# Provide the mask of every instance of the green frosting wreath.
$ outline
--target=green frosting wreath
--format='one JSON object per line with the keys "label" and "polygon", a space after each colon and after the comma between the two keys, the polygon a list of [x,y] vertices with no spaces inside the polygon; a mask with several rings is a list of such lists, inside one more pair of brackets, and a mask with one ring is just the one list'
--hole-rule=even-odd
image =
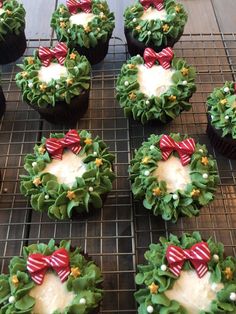
{"label": "green frosting wreath", "polygon": [[134,120],[140,120],[143,124],[151,120],[156,119],[164,123],[165,123],[170,119],[174,119],[184,110],[190,110],[191,105],[188,101],[192,95],[196,90],[195,79],[196,76],[195,69],[187,64],[183,59],[174,58],[171,63],[171,68],[176,70],[172,77],[173,85],[164,93],[159,96],[161,97],[152,96],[150,97],[142,93],[139,89],[140,87],[138,81],[138,70],[137,65],[143,65],[144,61],[142,57],[138,55],[139,56],[132,57],[127,63],[122,66],[120,76],[119,74],[116,86],[117,94],[117,98],[122,108],[124,108],[124,112],[126,117],[132,116]]}
{"label": "green frosting wreath", "polygon": [[173,0],[164,0],[164,8],[167,12],[167,16],[165,20],[140,20],[144,12],[144,8],[139,1],[132,5],[127,8],[124,13],[125,23],[125,28],[132,30],[132,36],[147,45],[160,46],[164,45],[166,46],[168,42],[168,38],[172,38],[176,39],[182,35],[188,17],[186,12],[181,4],[177,3]]}
{"label": "green frosting wreath", "polygon": [[[88,23],[88,24],[85,28],[81,25],[70,25],[69,19],[71,15],[66,5],[60,5],[57,9],[52,15],[51,26],[55,31],[59,40],[65,42],[70,46],[73,47],[77,45],[88,48],[95,47],[98,43],[100,41],[106,42],[110,38],[115,25],[114,20],[114,14],[110,12],[107,2],[104,0],[92,0],[92,9],[91,13],[97,16]],[[82,11],[78,9],[78,12]]]}
{"label": "green frosting wreath", "polygon": [[26,13],[23,7],[23,5],[18,3],[18,1],[14,0],[4,0],[2,9],[4,10],[3,12],[0,16],[0,41],[4,41],[6,39],[6,35],[9,33],[13,33],[17,35],[19,35],[22,30],[24,30],[25,26],[25,15]]}
{"label": "green frosting wreath", "polygon": [[[39,80],[38,73],[42,66],[42,63],[38,56],[38,50],[36,50],[33,57],[28,57],[24,58],[23,63],[18,65],[23,71],[16,74],[16,82],[18,86],[22,91],[23,95],[23,100],[36,104],[40,107],[46,107],[50,103],[54,108],[56,101],[64,101],[69,104],[72,98],[81,94],[82,91],[90,89],[90,76],[91,68],[90,64],[85,56],[81,56],[74,50],[68,51],[64,65],[69,73],[67,77],[62,76],[60,79],[52,80],[48,83],[43,82]],[[57,60],[52,62],[58,63]]]}
{"label": "green frosting wreath", "polygon": [[[209,156],[205,145],[196,144],[195,150],[191,157],[190,165],[190,173],[191,183],[188,183],[185,190],[178,190],[173,193],[167,192],[167,186],[165,181],[158,181],[158,178],[152,174],[157,168],[157,163],[162,160],[162,153],[159,146],[160,140],[162,136],[152,134],[142,145],[139,149],[135,151],[135,156],[131,161],[129,171],[132,184],[132,191],[136,199],[143,199],[143,206],[152,212],[156,216],[161,215],[164,220],[171,220],[175,223],[179,216],[185,216],[192,217],[199,214],[199,208],[209,203],[214,198],[214,194],[218,180],[216,161],[210,156]],[[187,138],[187,136],[180,136],[180,134],[169,134],[177,143]],[[177,153],[173,151],[174,156],[178,157]]]}
{"label": "green frosting wreath", "polygon": [[207,99],[208,111],[211,117],[211,124],[217,129],[222,131],[222,136],[230,135],[234,139],[236,139],[236,99],[235,82],[226,82],[223,87],[219,88],[215,88],[214,90]]}
{"label": "green frosting wreath", "polygon": [[[169,239],[162,237],[161,236],[159,244],[151,244],[148,251],[144,255],[148,263],[145,265],[138,265],[138,273],[135,279],[137,285],[142,285],[142,288],[135,293],[135,298],[139,305],[138,312],[140,314],[154,313],[152,314],[169,314],[173,313],[184,314],[188,313],[181,304],[175,300],[170,300],[165,294],[166,291],[172,288],[177,278],[169,269],[167,264],[166,253],[168,246],[172,245],[180,247],[183,249],[189,249],[195,244],[203,241],[199,232],[193,232],[193,234],[184,234],[179,238],[174,235],[170,235]],[[228,257],[224,258],[224,249],[223,244],[214,242],[210,237],[207,242],[207,243],[211,253],[211,258],[207,265],[211,274],[210,279],[210,283],[223,283],[224,285],[223,289],[216,293],[216,299],[211,302],[210,309],[209,311],[199,311],[199,314],[216,314],[223,313],[225,314],[236,313],[236,259],[233,257]],[[189,261],[184,263],[183,270],[189,270],[193,269]],[[153,284],[156,285],[157,292],[152,294],[149,286]],[[198,298],[202,298],[200,294]]]}
{"label": "green frosting wreath", "polygon": [[[33,309],[35,304],[35,298],[29,295],[30,292],[36,285],[32,279],[27,269],[27,259],[30,254],[39,253],[49,256],[59,248],[65,248],[69,254],[71,273],[66,281],[66,286],[69,291],[74,292],[75,296],[70,305],[62,311],[55,310],[52,314],[64,314],[75,313],[86,314],[91,312],[94,308],[98,307],[102,297],[103,291],[99,287],[102,281],[101,270],[91,261],[87,261],[79,248],[71,249],[70,241],[61,241],[60,245],[56,246],[54,240],[50,240],[48,245],[42,243],[38,244],[34,244],[23,248],[23,257],[13,257],[10,262],[9,267],[9,275],[1,274],[0,277],[0,313],[3,314],[17,313],[28,314],[33,313]],[[79,302],[82,298],[86,302]],[[72,272],[74,268],[77,272]]]}
{"label": "green frosting wreath", "polygon": [[[28,174],[21,176],[20,188],[22,193],[26,196],[30,196],[31,206],[36,210],[42,212],[47,212],[50,218],[63,219],[71,218],[73,211],[78,212],[88,212],[91,205],[95,208],[102,208],[102,197],[112,189],[112,183],[115,178],[112,168],[112,163],[114,159],[114,155],[110,154],[106,145],[99,137],[92,139],[89,132],[84,130],[76,132],[80,135],[80,144],[82,148],[78,156],[86,155],[82,162],[86,165],[86,171],[81,177],[77,177],[71,189],[67,184],[59,184],[55,175],[48,173],[41,173],[52,160],[52,158],[45,148],[46,138],[42,139],[41,144],[34,147],[34,154],[26,154],[24,167]],[[63,138],[65,134],[62,133],[50,134],[50,138]]]}

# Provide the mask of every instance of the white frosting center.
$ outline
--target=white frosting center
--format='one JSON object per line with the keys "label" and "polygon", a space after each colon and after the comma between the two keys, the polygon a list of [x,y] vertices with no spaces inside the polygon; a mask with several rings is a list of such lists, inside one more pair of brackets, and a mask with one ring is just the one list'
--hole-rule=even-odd
{"label": "white frosting center", "polygon": [[2,15],[5,11],[3,8],[0,8],[0,15]]}
{"label": "white frosting center", "polygon": [[57,63],[53,63],[53,61],[48,67],[42,66],[38,72],[38,76],[39,80],[43,82],[48,83],[52,80],[58,80],[62,77],[66,77],[68,76],[68,72],[65,66],[63,66]]}
{"label": "white frosting center", "polygon": [[85,27],[89,24],[88,23],[92,21],[96,15],[95,15],[92,13],[79,12],[79,13],[72,15],[71,15],[70,19],[69,17],[70,23],[71,25],[75,24],[76,25],[81,25]]}
{"label": "white frosting center", "polygon": [[61,283],[59,277],[53,273],[46,273],[43,283],[40,285],[38,285],[31,290],[30,289],[29,295],[35,298],[36,302],[32,313],[34,314],[38,313],[43,314],[50,314],[57,310],[61,312],[70,304],[75,296],[74,292],[69,292],[66,287],[66,283]]}
{"label": "white frosting center", "polygon": [[137,80],[139,84],[140,91],[144,94],[150,97],[153,96],[159,96],[167,91],[172,84],[173,86],[172,75],[174,74],[175,70],[171,69],[164,69],[162,66],[158,65],[154,65],[150,68],[148,68],[144,65],[139,65],[137,66],[138,70],[138,76]]}
{"label": "white frosting center", "polygon": [[144,12],[142,16],[141,15],[141,20],[165,20],[167,16],[167,13],[165,9],[164,9],[160,11],[159,12],[156,8],[150,7],[146,10],[144,10]]}
{"label": "white frosting center", "polygon": [[200,279],[197,274],[195,270],[191,270],[189,271],[181,271],[181,275],[176,281],[173,286],[173,288],[165,292],[165,295],[171,300],[176,300],[184,307],[188,314],[198,314],[202,311],[209,311],[211,302],[216,298],[216,293],[221,290],[225,286],[221,283],[215,284],[214,290],[210,281],[210,277],[211,273],[209,272],[206,273],[205,276]]}
{"label": "white frosting center", "polygon": [[63,152],[62,160],[54,159],[48,164],[42,172],[43,173],[50,173],[56,176],[57,178],[58,183],[62,184],[62,183],[66,184],[71,188],[73,184],[76,180],[76,177],[82,177],[82,176],[86,171],[86,167],[82,160],[86,156],[80,156],[75,154],[69,150]]}
{"label": "white frosting center", "polygon": [[157,168],[154,172],[153,175],[157,177],[159,182],[160,181],[165,181],[167,185],[167,192],[170,193],[177,192],[175,191],[180,190],[182,191],[186,189],[187,185],[187,184],[191,182],[190,173],[190,167],[189,165],[183,166],[181,163],[180,158],[176,157],[172,155],[165,161],[159,161],[157,164]]}

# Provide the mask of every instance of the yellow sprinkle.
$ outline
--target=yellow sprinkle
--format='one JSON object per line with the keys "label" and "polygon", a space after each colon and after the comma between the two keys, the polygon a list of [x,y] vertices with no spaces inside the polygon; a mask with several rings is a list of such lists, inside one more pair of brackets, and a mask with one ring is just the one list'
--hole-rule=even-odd
{"label": "yellow sprinkle", "polygon": [[66,197],[70,200],[74,199],[76,197],[74,192],[69,190],[67,193]]}
{"label": "yellow sprinkle", "polygon": [[87,33],[91,32],[91,28],[89,26],[85,26],[84,29],[85,32]]}
{"label": "yellow sprinkle", "polygon": [[37,188],[42,182],[39,177],[36,177],[33,181],[33,183]]}
{"label": "yellow sprinkle", "polygon": [[76,58],[76,54],[75,53],[71,53],[70,55],[70,59],[73,60],[77,59]]}
{"label": "yellow sprinkle", "polygon": [[65,12],[64,8],[62,7],[58,9],[60,10],[59,11],[61,14]]}
{"label": "yellow sprinkle", "polygon": [[209,161],[207,157],[202,157],[201,159],[201,163],[205,165],[206,167],[208,165]]}
{"label": "yellow sprinkle", "polygon": [[81,274],[81,272],[79,268],[78,267],[74,267],[74,269],[72,266],[70,275],[74,277],[75,278],[79,277]]}
{"label": "yellow sprinkle", "polygon": [[160,196],[161,194],[162,193],[160,188],[158,186],[156,189],[155,187],[152,191],[154,196]]}
{"label": "yellow sprinkle", "polygon": [[7,15],[12,15],[12,11],[8,10],[6,10]]}
{"label": "yellow sprinkle", "polygon": [[25,70],[24,72],[21,72],[21,76],[24,78],[25,78],[29,75],[28,74]]}
{"label": "yellow sprinkle", "polygon": [[133,92],[132,91],[129,95],[129,99],[131,100],[135,100],[137,97],[135,93]]}
{"label": "yellow sprinkle", "polygon": [[135,27],[135,30],[140,31],[141,30],[141,26],[139,25]]}
{"label": "yellow sprinkle", "polygon": [[145,164],[147,164],[150,160],[150,158],[146,156],[142,159],[142,163]]}
{"label": "yellow sprinkle", "polygon": [[183,76],[187,76],[189,72],[189,69],[184,67],[181,71],[181,72]]}
{"label": "yellow sprinkle", "polygon": [[233,272],[230,267],[226,267],[224,271],[223,272],[224,274],[226,279],[228,280],[232,280],[233,278]]}
{"label": "yellow sprinkle", "polygon": [[90,138],[86,138],[84,141],[85,144],[87,145],[91,145],[92,143],[92,139]]}
{"label": "yellow sprinkle", "polygon": [[191,193],[191,196],[194,197],[199,197],[200,195],[200,190],[198,189],[193,189]]}
{"label": "yellow sprinkle", "polygon": [[45,92],[46,88],[47,90],[47,85],[45,84],[40,84],[39,87],[42,92]]}
{"label": "yellow sprinkle", "polygon": [[97,167],[101,167],[99,166],[103,165],[103,163],[102,159],[96,158],[95,163]]}
{"label": "yellow sprinkle", "polygon": [[136,68],[136,65],[132,64],[128,64],[127,67],[130,69],[132,69]]}
{"label": "yellow sprinkle", "polygon": [[15,285],[17,285],[19,282],[17,275],[13,275],[11,279],[12,283]]}
{"label": "yellow sprinkle", "polygon": [[154,282],[152,284],[148,286],[149,289],[151,294],[157,294],[159,288],[158,284],[157,286]]}
{"label": "yellow sprinkle", "polygon": [[32,65],[33,63],[34,65],[34,59],[32,57],[28,57],[27,60],[28,64]]}
{"label": "yellow sprinkle", "polygon": [[67,86],[68,85],[72,85],[73,83],[73,79],[71,78],[70,78],[66,79]]}
{"label": "yellow sprinkle", "polygon": [[38,148],[38,152],[41,154],[44,154],[46,150],[45,147],[46,146],[41,146]]}
{"label": "yellow sprinkle", "polygon": [[176,96],[175,95],[171,95],[170,97],[169,95],[169,100],[172,101],[176,101]]}
{"label": "yellow sprinkle", "polygon": [[170,28],[168,24],[164,24],[162,27],[162,28],[164,32],[168,32],[169,28]]}
{"label": "yellow sprinkle", "polygon": [[61,28],[65,28],[66,26],[66,24],[63,20],[61,23],[60,21],[60,26]]}
{"label": "yellow sprinkle", "polygon": [[220,102],[221,105],[226,105],[227,104],[227,100],[226,99],[222,99]]}
{"label": "yellow sprinkle", "polygon": [[181,10],[182,9],[178,6],[175,6],[175,10],[178,14]]}

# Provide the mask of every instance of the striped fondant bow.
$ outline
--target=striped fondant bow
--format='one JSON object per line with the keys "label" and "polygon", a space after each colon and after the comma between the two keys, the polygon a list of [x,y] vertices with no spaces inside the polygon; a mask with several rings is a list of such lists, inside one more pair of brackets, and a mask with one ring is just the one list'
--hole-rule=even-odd
{"label": "striped fondant bow", "polygon": [[208,268],[207,264],[210,260],[211,257],[209,248],[207,243],[205,242],[201,242],[194,245],[189,249],[187,249],[183,250],[183,249],[177,246],[171,245],[167,248],[166,257],[169,264],[170,271],[176,276],[179,276],[182,268],[186,260],[189,260],[196,270],[197,273],[199,277],[200,278],[204,276],[208,270]]}
{"label": "striped fondant bow", "polygon": [[173,50],[169,47],[166,48],[161,51],[162,52],[156,53],[153,49],[149,48],[146,48],[144,52],[144,57],[145,65],[149,68],[151,68],[157,60],[159,62],[161,66],[165,69],[169,69],[171,66],[171,62],[174,56]]}
{"label": "striped fondant bow", "polygon": [[164,0],[140,0],[140,2],[144,8],[145,10],[149,8],[152,5],[154,5],[158,11],[161,11],[164,7],[163,2],[164,4]]}
{"label": "striped fondant bow", "polygon": [[66,3],[67,6],[71,14],[75,14],[79,11],[77,10],[80,9],[86,13],[90,13],[92,9],[91,10],[92,5],[91,0],[79,0],[81,1],[73,0],[67,0]]}
{"label": "striped fondant bow", "polygon": [[177,151],[178,154],[181,160],[181,162],[183,166],[187,165],[190,161],[191,159],[191,155],[194,153],[195,149],[195,143],[194,139],[190,138],[179,142],[174,141],[171,137],[167,135],[163,135],[160,140],[160,148],[162,152],[162,159],[167,160],[173,151]]}
{"label": "striped fondant bow", "polygon": [[48,138],[46,141],[46,149],[53,159],[62,159],[62,156],[64,148],[66,148],[70,149],[73,153],[78,154],[82,148],[80,144],[80,137],[77,132],[76,130],[70,130],[70,131],[66,133],[65,137],[60,139],[56,138]]}
{"label": "striped fondant bow", "polygon": [[43,281],[45,275],[48,269],[50,268],[54,269],[57,273],[61,281],[64,282],[68,277],[70,273],[69,260],[69,255],[67,251],[63,248],[56,250],[52,255],[48,256],[46,256],[40,253],[33,254],[29,255],[27,262],[27,270],[28,270],[30,274],[32,279],[36,284],[41,285]]}
{"label": "striped fondant bow", "polygon": [[47,48],[49,47],[44,47],[40,46],[39,49],[39,57],[42,62],[43,65],[47,67],[48,66],[50,65],[52,59],[56,58],[61,65],[63,65],[67,55],[68,49],[67,45],[64,43],[58,43],[56,47],[53,49]]}

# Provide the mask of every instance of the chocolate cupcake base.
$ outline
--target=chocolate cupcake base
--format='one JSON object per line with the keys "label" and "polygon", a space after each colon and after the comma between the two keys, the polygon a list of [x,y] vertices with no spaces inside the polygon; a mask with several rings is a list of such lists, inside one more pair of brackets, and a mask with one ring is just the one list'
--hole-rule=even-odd
{"label": "chocolate cupcake base", "polygon": [[15,33],[7,34],[5,39],[6,40],[0,41],[0,64],[7,64],[15,61],[23,55],[26,48],[26,39],[24,29],[19,35],[13,34]]}
{"label": "chocolate cupcake base", "polygon": [[57,101],[54,107],[51,104],[44,108],[39,107],[37,104],[34,104],[27,102],[30,106],[40,114],[42,118],[54,124],[58,124],[62,123],[66,125],[68,125],[76,123],[85,113],[88,107],[89,97],[89,90],[85,90],[87,91],[84,91],[79,95],[72,98],[70,104],[68,104],[64,101]]}
{"label": "chocolate cupcake base", "polygon": [[228,135],[224,137],[222,137],[222,131],[220,130],[215,129],[210,122],[210,118],[208,115],[208,119],[207,132],[208,136],[213,147],[220,153],[226,157],[232,159],[236,159],[236,140],[232,138],[232,137]]}
{"label": "chocolate cupcake base", "polygon": [[147,48],[151,48],[158,52],[162,51],[164,48],[169,47],[173,47],[176,42],[179,41],[179,40],[183,33],[180,33],[178,37],[176,38],[168,38],[167,43],[166,45],[156,46],[152,44],[149,44],[147,45],[138,40],[134,38],[132,34],[132,30],[125,28],[124,30],[127,43],[128,47],[128,51],[131,56],[139,55],[143,56],[144,50]]}
{"label": "chocolate cupcake base", "polygon": [[71,47],[77,50],[76,51],[81,55],[84,55],[92,65],[99,63],[105,58],[108,52],[110,37],[111,39],[111,34],[106,41],[99,40],[97,45],[95,47],[85,48],[87,47],[82,47],[78,45],[74,46]]}
{"label": "chocolate cupcake base", "polygon": [[5,97],[3,93],[2,87],[0,85],[0,118],[2,117],[4,113],[6,108]]}

